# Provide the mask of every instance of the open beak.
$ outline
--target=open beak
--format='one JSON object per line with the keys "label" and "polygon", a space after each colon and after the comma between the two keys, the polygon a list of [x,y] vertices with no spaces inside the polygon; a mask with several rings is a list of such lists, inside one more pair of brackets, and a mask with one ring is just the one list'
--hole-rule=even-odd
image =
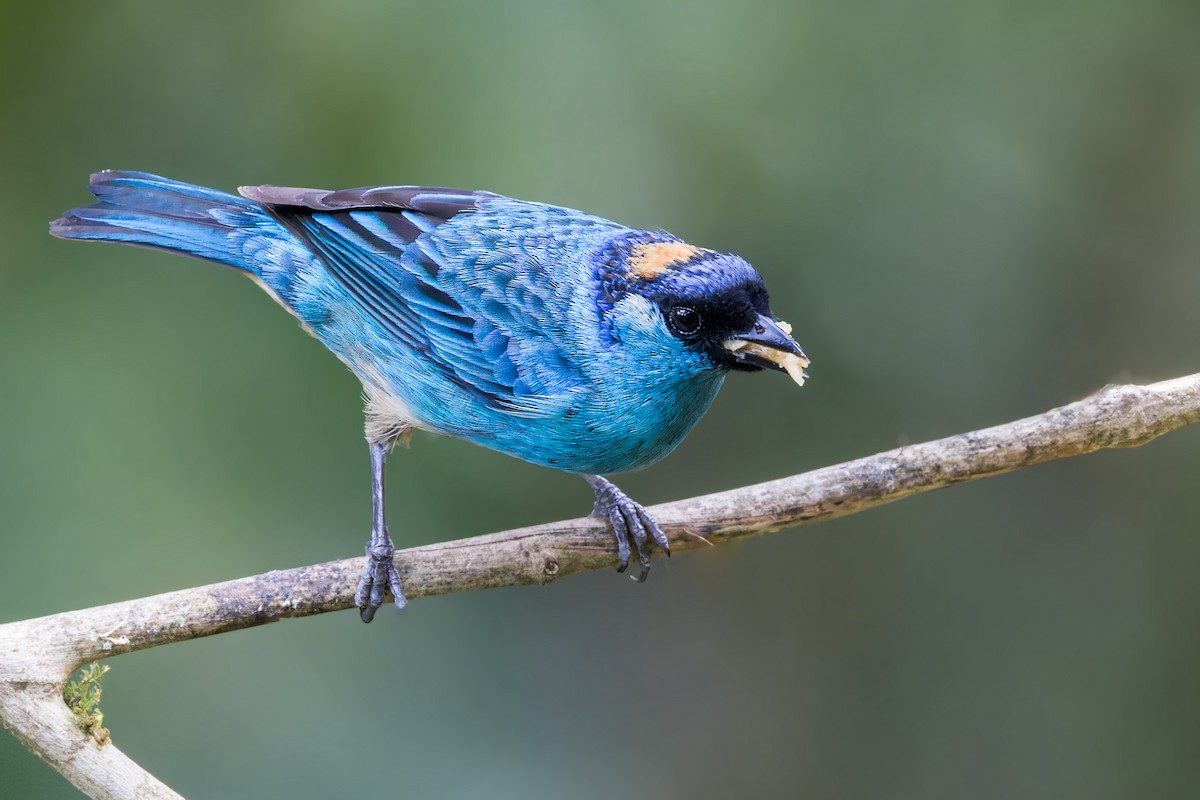
{"label": "open beak", "polygon": [[722,342],[722,346],[734,356],[735,362],[785,371],[798,385],[803,386],[807,375],[803,370],[811,363],[803,351],[791,336],[791,327],[787,322],[773,320],[765,315],[759,314],[750,329]]}

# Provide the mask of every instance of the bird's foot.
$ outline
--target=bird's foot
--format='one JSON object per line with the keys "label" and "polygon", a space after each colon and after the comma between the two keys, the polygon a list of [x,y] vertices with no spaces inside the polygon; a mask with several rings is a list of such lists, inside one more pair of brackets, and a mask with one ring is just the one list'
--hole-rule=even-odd
{"label": "bird's foot", "polygon": [[585,476],[596,492],[596,502],[592,515],[607,518],[613,529],[617,541],[619,562],[618,573],[627,570],[631,553],[630,539],[638,555],[639,573],[630,577],[639,583],[645,580],[650,568],[650,540],[652,539],[666,555],[670,557],[670,546],[666,536],[657,523],[643,506],[632,500],[612,483],[598,476]]}
{"label": "bird's foot", "polygon": [[370,544],[366,547],[367,561],[359,580],[354,599],[355,605],[359,608],[361,619],[366,623],[371,622],[376,612],[384,603],[386,590],[390,589],[393,595],[395,604],[398,608],[404,608],[407,602],[403,594],[400,579],[394,563],[394,546],[388,540],[386,543]]}

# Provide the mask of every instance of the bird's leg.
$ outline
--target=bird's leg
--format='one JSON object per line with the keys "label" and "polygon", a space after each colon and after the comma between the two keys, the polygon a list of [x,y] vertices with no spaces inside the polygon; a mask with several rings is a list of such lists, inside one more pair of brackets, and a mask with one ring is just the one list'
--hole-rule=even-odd
{"label": "bird's leg", "polygon": [[604,478],[597,475],[583,474],[582,476],[595,491],[596,499],[593,515],[606,518],[611,524],[617,540],[619,563],[618,572],[624,572],[628,566],[631,551],[630,537],[638,554],[639,572],[633,579],[638,582],[645,581],[650,568],[649,539],[653,539],[669,558],[670,550],[668,539],[657,523],[642,506],[632,500],[613,484]]}
{"label": "bird's leg", "polygon": [[366,549],[368,559],[360,578],[355,595],[355,603],[358,607],[363,621],[369,623],[385,600],[385,590],[391,589],[397,608],[403,608],[407,602],[402,592],[400,579],[394,563],[395,549],[387,530],[384,503],[384,466],[386,459],[387,445],[369,441],[372,478],[372,528],[371,537]]}

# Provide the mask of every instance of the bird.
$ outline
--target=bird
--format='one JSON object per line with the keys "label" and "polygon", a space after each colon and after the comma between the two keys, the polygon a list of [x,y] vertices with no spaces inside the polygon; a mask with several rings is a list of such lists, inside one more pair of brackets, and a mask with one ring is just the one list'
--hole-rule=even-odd
{"label": "bird", "polygon": [[406,603],[385,518],[384,466],[390,449],[419,430],[460,438],[520,459],[581,476],[596,494],[592,514],[607,520],[616,539],[617,571],[624,572],[636,551],[639,583],[648,576],[653,546],[670,556],[669,541],[654,517],[603,476],[648,467],[671,452],[706,412],[729,371],[782,370],[802,387],[809,361],[785,322],[773,316],[762,277],[744,259],[691,245],[664,231],[632,228],[572,209],[482,191],[390,184],[334,191],[266,185],[240,187],[236,195],[143,172],[106,170],[91,175],[89,188],[97,202],[69,210],[50,224],[50,234],[63,239],[117,242],[193,256],[243,271],[362,380],[372,485],[372,529],[354,599],[363,622],[370,622],[390,594],[400,609]]}

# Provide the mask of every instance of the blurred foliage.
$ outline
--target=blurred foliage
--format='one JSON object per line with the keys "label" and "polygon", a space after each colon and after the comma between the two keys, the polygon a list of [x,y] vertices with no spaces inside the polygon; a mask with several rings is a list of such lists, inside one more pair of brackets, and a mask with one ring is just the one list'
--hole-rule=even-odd
{"label": "blurred foliage", "polygon": [[[266,296],[232,271],[154,252],[55,241],[46,222],[86,199],[86,174],[100,168],[140,169],[215,186],[427,183],[478,188],[573,206],[748,257],[815,362],[803,391],[778,375],[733,376],[707,418],[671,459],[618,483],[647,504],[753,482],[1043,411],[1115,380],[1161,379],[1196,371],[1200,329],[1200,5],[1192,0],[1017,2],[582,3],[107,3],[7,4],[0,8],[0,409],[0,620],[17,619],[359,553],[369,525],[368,467],[355,380]],[[1104,453],[935,493],[862,515],[672,560],[640,587],[607,572],[551,585],[438,598],[364,626],[350,612],[126,655],[104,692],[122,749],[188,796],[321,798],[381,794],[444,797],[1112,797],[1189,795],[1200,785],[1200,647],[1196,634],[1200,431],[1187,430],[1135,451]],[[407,545],[586,513],[591,499],[583,482],[457,442],[420,437],[390,463],[391,529]],[[1,736],[0,767],[5,797],[76,797],[75,791],[10,737]],[[60,580],[66,555],[91,567],[87,580]]]}

